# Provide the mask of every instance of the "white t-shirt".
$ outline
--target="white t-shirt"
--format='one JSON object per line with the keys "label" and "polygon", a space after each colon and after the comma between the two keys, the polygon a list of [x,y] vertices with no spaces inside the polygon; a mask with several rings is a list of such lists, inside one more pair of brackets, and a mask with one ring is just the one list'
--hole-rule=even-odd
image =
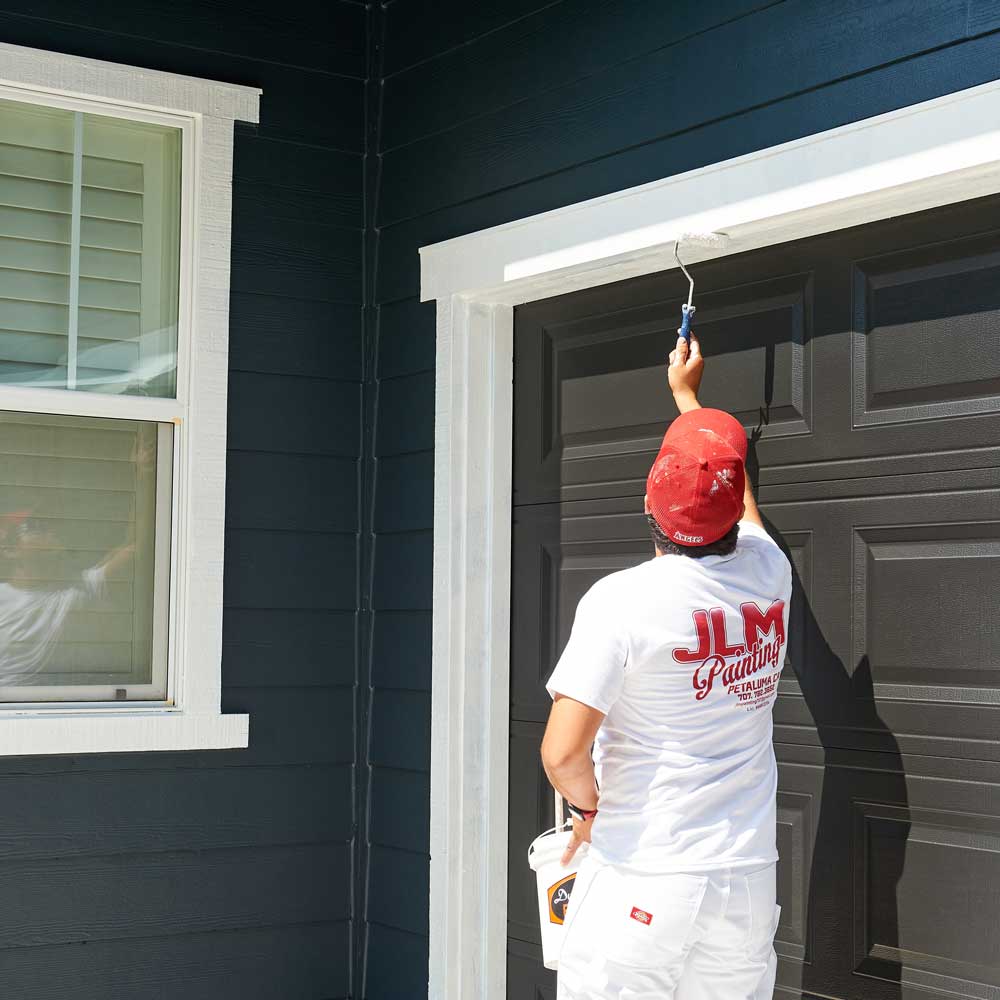
{"label": "white t-shirt", "polygon": [[601,579],[580,599],[570,639],[547,685],[550,694],[560,693],[606,713],[593,749],[601,796],[590,851],[600,860],[650,872],[692,871],[766,864],[776,860],[775,801],[777,774],[772,744],[772,709],[786,651],[792,573],[787,558],[761,527],[741,521],[738,543],[732,555],[700,558],[665,555]]}
{"label": "white t-shirt", "polygon": [[23,589],[4,581],[0,582],[0,686],[22,685],[45,668],[62,636],[63,627],[69,614],[86,597],[98,599],[104,594],[106,568],[102,565],[84,570],[78,584],[60,589]]}

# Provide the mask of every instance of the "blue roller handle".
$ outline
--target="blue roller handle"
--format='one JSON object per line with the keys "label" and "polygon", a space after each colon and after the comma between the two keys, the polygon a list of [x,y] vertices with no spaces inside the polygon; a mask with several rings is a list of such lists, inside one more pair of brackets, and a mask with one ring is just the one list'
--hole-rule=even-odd
{"label": "blue roller handle", "polygon": [[693,305],[689,306],[686,304],[682,304],[682,323],[678,331],[678,335],[682,337],[690,343],[691,328],[690,330],[691,319],[697,308]]}

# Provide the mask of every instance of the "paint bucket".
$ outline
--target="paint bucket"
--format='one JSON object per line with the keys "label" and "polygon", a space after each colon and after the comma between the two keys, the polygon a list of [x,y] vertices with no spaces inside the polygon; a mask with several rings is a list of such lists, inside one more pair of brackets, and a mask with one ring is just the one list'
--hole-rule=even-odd
{"label": "paint bucket", "polygon": [[533,841],[528,851],[529,865],[536,875],[544,968],[554,970],[558,968],[558,959],[563,937],[563,928],[567,907],[579,867],[587,848],[586,843],[579,847],[569,867],[565,867],[559,862],[571,838],[572,830],[556,827],[542,834]]}

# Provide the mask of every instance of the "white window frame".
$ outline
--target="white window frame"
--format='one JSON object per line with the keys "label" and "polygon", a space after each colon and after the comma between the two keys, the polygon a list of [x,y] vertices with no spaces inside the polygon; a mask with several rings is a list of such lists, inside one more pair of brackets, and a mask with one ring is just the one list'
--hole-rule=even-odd
{"label": "white window frame", "polygon": [[[1000,85],[997,81],[620,192],[421,248],[421,300],[437,302],[433,588],[429,997],[435,1000],[506,1000],[507,857],[513,321],[515,305],[674,267],[673,238],[686,231],[725,231],[731,238],[726,252],[689,250],[692,262],[749,250],[1000,192]],[[659,438],[645,443],[652,454]]]}
{"label": "white window frame", "polygon": [[[221,674],[232,173],[234,121],[258,122],[260,90],[9,45],[0,44],[0,98],[165,125],[182,131],[181,249],[176,396],[170,399],[12,386],[0,386],[0,409],[155,421],[173,425],[172,493],[168,637],[168,681],[166,702],[66,702],[11,706],[0,709],[0,756],[236,748],[248,746],[249,716],[221,713]],[[157,558],[163,554],[165,534],[157,531]]]}

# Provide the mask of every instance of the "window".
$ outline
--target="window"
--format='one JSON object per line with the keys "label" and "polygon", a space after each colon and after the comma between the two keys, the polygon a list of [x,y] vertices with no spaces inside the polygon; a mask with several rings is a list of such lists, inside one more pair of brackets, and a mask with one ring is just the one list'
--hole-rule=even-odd
{"label": "window", "polygon": [[[114,118],[46,104],[0,99],[0,385],[40,391],[38,403],[59,413],[0,411],[0,707],[30,703],[169,701],[169,599],[174,423],[144,419],[146,398],[177,399],[182,128],[131,118]],[[108,417],[75,413],[77,393],[93,393],[90,414],[102,408],[99,396],[117,397]]]}
{"label": "window", "polygon": [[256,120],[258,93],[253,90],[4,45],[0,65],[0,754],[172,749],[247,746],[247,717],[220,713],[230,197],[233,120]]}

